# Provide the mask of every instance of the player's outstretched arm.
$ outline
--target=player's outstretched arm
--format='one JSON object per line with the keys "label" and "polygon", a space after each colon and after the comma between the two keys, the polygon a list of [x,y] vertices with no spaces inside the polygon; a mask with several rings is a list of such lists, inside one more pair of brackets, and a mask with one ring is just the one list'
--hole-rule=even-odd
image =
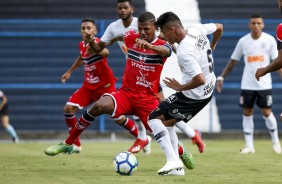
{"label": "player's outstretched arm", "polygon": [[223,25],[218,23],[215,23],[217,29],[216,30],[212,35],[213,35],[212,37],[212,41],[210,45],[211,49],[214,51],[216,47],[217,43],[221,37],[223,32]]}
{"label": "player's outstretched arm", "polygon": [[98,44],[94,39],[94,35],[92,34],[83,33],[83,37],[85,38],[84,41],[88,43],[89,43],[89,44],[91,48],[95,53],[99,53],[106,47],[106,43],[105,43],[101,41]]}
{"label": "player's outstretched arm", "polygon": [[83,65],[83,63],[80,54],[74,62],[72,66],[68,69],[66,73],[64,73],[61,77],[61,82],[64,84],[70,77],[73,71],[77,69],[78,67]]}
{"label": "player's outstretched arm", "polygon": [[140,48],[143,48],[155,51],[158,54],[165,57],[169,57],[171,54],[171,50],[168,46],[160,45],[153,45],[146,41],[147,40],[138,39],[138,38],[134,41],[136,42],[136,46]]}
{"label": "player's outstretched arm", "polygon": [[112,39],[107,43],[106,42],[106,46],[112,45],[116,42],[119,41],[123,41],[123,35],[119,36],[118,36]]}
{"label": "player's outstretched arm", "polygon": [[278,53],[278,57],[271,63],[267,66],[263,68],[258,68],[255,75],[256,79],[259,80],[260,78],[261,77],[267,74],[268,73],[276,71],[281,69],[282,67],[282,49],[280,49]]}
{"label": "player's outstretched arm", "polygon": [[223,83],[224,79],[233,69],[238,62],[239,61],[233,60],[235,59],[230,59],[228,63],[225,67],[220,76],[218,78],[217,76],[216,88],[218,92],[222,92],[221,91],[223,87]]}
{"label": "player's outstretched arm", "polygon": [[205,78],[203,74],[204,73],[201,73],[193,77],[191,81],[185,84],[181,84],[176,80],[174,78],[170,78],[166,77],[163,81],[168,87],[177,91],[184,91],[196,88],[204,84],[205,84]]}

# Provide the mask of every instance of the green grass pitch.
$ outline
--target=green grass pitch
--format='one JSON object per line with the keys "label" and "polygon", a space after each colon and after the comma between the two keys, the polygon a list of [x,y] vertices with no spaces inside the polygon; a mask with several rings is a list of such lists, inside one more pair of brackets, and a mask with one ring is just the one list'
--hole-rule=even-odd
{"label": "green grass pitch", "polygon": [[136,154],[139,163],[138,170],[131,176],[121,176],[116,173],[113,168],[112,161],[116,154],[127,149],[133,142],[132,140],[110,142],[93,140],[84,142],[82,153],[78,154],[68,155],[61,154],[53,157],[46,156],[43,151],[47,147],[56,143],[52,142],[23,142],[18,144],[6,143],[0,143],[0,184],[60,184],[64,183],[71,184],[121,184],[125,183],[132,184],[169,184],[178,183],[192,184],[201,183],[206,184],[232,183],[236,184],[257,183],[282,183],[282,155],[278,155],[272,152],[271,140],[255,140],[256,155],[239,155],[239,150],[244,144],[243,140],[206,140],[206,151],[202,155],[197,151],[197,147],[188,140],[184,142],[196,159],[196,167],[193,171],[185,169],[185,176],[159,176],[155,173],[165,164],[165,156],[157,143],[153,142],[151,155],[147,156],[143,153]]}

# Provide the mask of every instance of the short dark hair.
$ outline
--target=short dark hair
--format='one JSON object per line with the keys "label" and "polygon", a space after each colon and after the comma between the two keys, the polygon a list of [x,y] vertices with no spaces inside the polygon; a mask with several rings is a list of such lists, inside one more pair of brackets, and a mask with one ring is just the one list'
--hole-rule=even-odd
{"label": "short dark hair", "polygon": [[157,22],[155,23],[157,27],[161,28],[166,25],[168,24],[177,25],[183,27],[181,22],[179,18],[175,13],[171,12],[167,12],[165,13],[164,13],[161,15],[160,16],[157,20]]}
{"label": "short dark hair", "polygon": [[155,23],[156,21],[156,19],[153,13],[146,11],[144,12],[143,12],[140,14],[138,18],[138,22],[139,22],[143,23],[148,21],[151,22]]}
{"label": "short dark hair", "polygon": [[250,19],[255,18],[264,18],[259,14],[253,14],[249,17]]}
{"label": "short dark hair", "polygon": [[90,22],[94,24],[95,26],[96,24],[94,20],[95,19],[89,18],[84,18],[81,22],[81,23],[86,22]]}
{"label": "short dark hair", "polygon": [[128,2],[131,6],[132,4],[131,0],[117,0],[117,4],[118,3]]}

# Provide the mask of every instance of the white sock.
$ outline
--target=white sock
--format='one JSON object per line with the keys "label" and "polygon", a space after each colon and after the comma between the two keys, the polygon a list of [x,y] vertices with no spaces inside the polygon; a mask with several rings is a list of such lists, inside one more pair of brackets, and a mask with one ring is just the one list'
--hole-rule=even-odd
{"label": "white sock", "polygon": [[266,126],[268,129],[270,133],[273,145],[274,144],[278,143],[280,142],[278,136],[277,123],[276,119],[273,114],[272,111],[268,117],[264,117],[263,115],[263,117],[265,121]]}
{"label": "white sock", "polygon": [[138,134],[137,138],[141,139],[142,140],[147,140],[146,128],[145,127],[139,118],[139,117],[133,115],[133,118],[134,122],[136,125],[138,129]]}
{"label": "white sock", "polygon": [[148,124],[152,130],[155,138],[161,148],[164,152],[166,156],[167,161],[175,161],[179,159],[177,155],[175,153],[173,147],[171,143],[170,136],[168,130],[163,124],[161,120],[157,119],[153,119],[148,121]]}
{"label": "white sock", "polygon": [[181,130],[183,132],[190,138],[193,138],[195,135],[195,130],[190,127],[191,126],[187,124],[189,123],[185,123],[184,121],[180,121],[176,123],[175,126]]}
{"label": "white sock", "polygon": [[179,155],[178,148],[178,138],[176,133],[175,130],[174,126],[172,127],[167,127],[168,132],[170,137],[171,143],[173,147],[174,151],[178,158]]}
{"label": "white sock", "polygon": [[243,114],[243,129],[245,140],[246,146],[251,149],[254,149],[253,137],[254,127],[253,116],[244,116]]}

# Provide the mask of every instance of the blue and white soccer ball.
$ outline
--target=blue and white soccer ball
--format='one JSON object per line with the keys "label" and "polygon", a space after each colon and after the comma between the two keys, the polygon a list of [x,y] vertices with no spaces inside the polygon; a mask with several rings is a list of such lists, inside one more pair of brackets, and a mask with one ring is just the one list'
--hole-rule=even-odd
{"label": "blue and white soccer ball", "polygon": [[131,175],[137,170],[138,164],[137,158],[130,152],[125,151],[125,152],[118,153],[114,159],[113,164],[115,170],[118,174],[123,175]]}

